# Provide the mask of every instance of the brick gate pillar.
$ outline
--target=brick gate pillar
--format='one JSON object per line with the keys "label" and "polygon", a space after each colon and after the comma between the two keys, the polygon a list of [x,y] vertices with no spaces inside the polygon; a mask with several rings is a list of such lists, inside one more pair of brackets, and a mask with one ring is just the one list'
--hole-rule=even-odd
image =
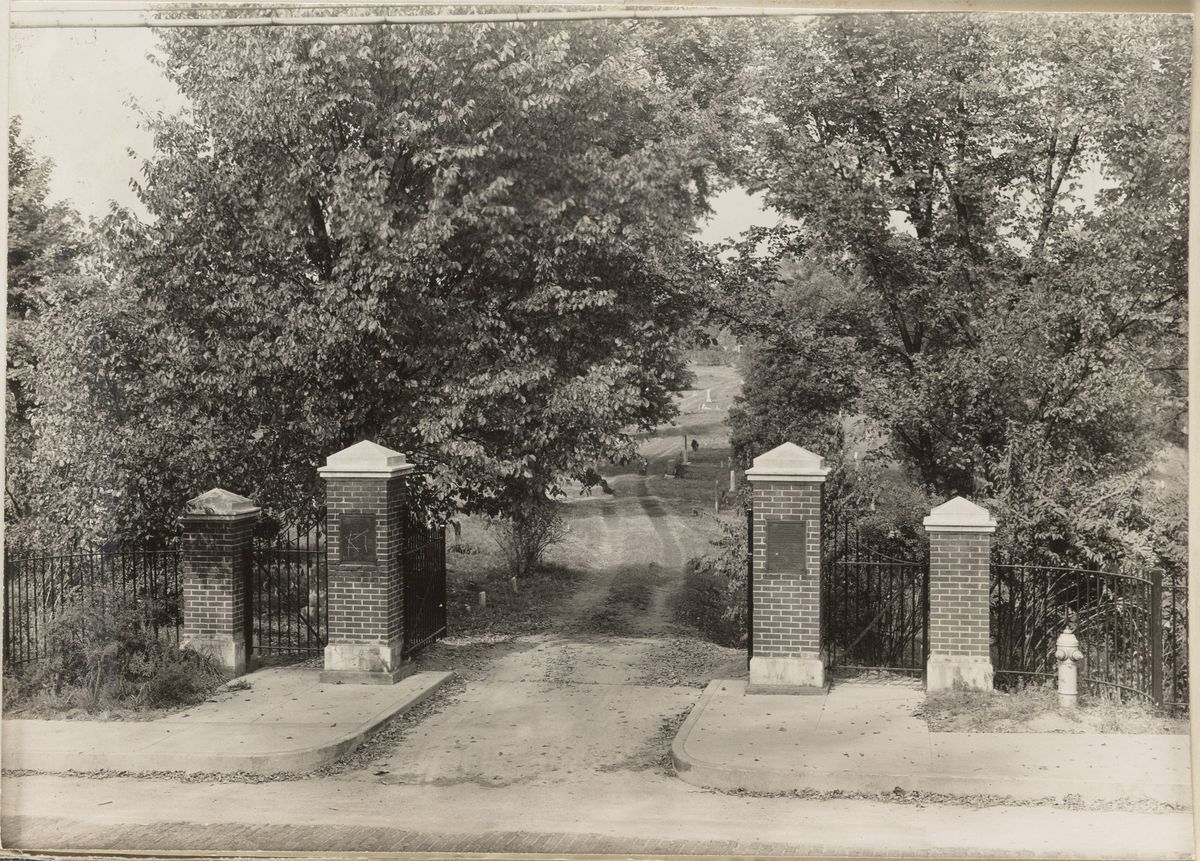
{"label": "brick gate pillar", "polygon": [[932,509],[923,522],[930,541],[929,594],[929,652],[926,676],[927,691],[951,689],[958,680],[973,689],[992,690],[993,672],[990,657],[990,571],[991,539],[997,525],[987,510],[960,496]]}
{"label": "brick gate pillar", "polygon": [[326,484],[328,567],[327,613],[328,635],[321,681],[333,682],[391,684],[412,672],[411,662],[402,662],[403,630],[403,584],[398,551],[403,540],[407,474],[413,469],[402,454],[365,440],[329,456],[318,472]]}
{"label": "brick gate pillar", "polygon": [[247,618],[246,585],[251,561],[253,528],[262,510],[248,499],[215,487],[187,502],[180,520],[182,526],[183,626],[181,646],[214,656],[232,675],[240,675],[246,671]]}
{"label": "brick gate pillar", "polygon": [[790,690],[819,689],[825,686],[825,664],[820,650],[821,514],[824,481],[829,469],[823,468],[821,457],[793,444],[788,442],[756,458],[746,475],[753,487],[752,608],[752,644],[749,690],[784,692]]}

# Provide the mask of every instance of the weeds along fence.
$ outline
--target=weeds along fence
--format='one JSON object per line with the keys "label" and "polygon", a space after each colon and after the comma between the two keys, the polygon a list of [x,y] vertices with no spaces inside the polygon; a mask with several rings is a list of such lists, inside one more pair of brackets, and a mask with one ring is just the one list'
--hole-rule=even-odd
{"label": "weeds along fence", "polygon": [[45,654],[46,638],[53,618],[75,595],[105,588],[112,590],[133,606],[142,608],[148,623],[156,635],[177,644],[183,624],[180,552],[178,547],[73,550],[57,552],[36,552],[4,551],[4,623],[3,658],[5,671],[36,661]]}
{"label": "weeds along fence", "polygon": [[1169,576],[1155,569],[1143,575],[1002,561],[993,560],[991,579],[991,606],[994,668],[998,687],[1012,687],[1028,681],[1047,681],[1056,677],[1055,641],[1066,625],[1073,625],[1084,654],[1080,682],[1085,693],[1119,699],[1141,699],[1177,712],[1186,711],[1188,698],[1188,620],[1186,575],[1181,571]]}

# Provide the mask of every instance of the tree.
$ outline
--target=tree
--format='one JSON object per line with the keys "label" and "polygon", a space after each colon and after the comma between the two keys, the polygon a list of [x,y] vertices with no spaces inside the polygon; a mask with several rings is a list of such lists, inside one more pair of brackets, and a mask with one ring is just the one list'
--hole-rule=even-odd
{"label": "tree", "polygon": [[326,455],[366,436],[406,453],[421,465],[432,504],[499,514],[545,498],[565,478],[629,448],[623,428],[666,420],[685,373],[675,335],[693,316],[698,284],[710,261],[689,235],[706,202],[694,179],[704,160],[689,147],[696,114],[653,70],[632,22],[585,26],[528,24],[422,27],[247,28],[163,32],[159,63],[190,103],[178,116],[148,118],[156,143],[137,190],[151,220],[116,214],[101,227],[102,259],[92,286],[74,284],[55,305],[47,345],[56,357],[40,379],[44,396],[42,466],[66,485],[100,453],[106,466],[49,515],[100,532],[156,529],[172,521],[183,499],[210,486],[224,484],[285,515],[319,490],[315,470]]}
{"label": "tree", "polygon": [[52,162],[37,156],[29,142],[22,137],[20,117],[13,117],[8,128],[8,201],[6,391],[6,450],[5,515],[9,525],[27,515],[31,504],[28,470],[33,443],[30,415],[33,406],[31,384],[36,358],[30,343],[30,327],[34,325],[42,307],[48,282],[78,270],[82,239],[78,215],[64,203],[51,203],[48,196]]}
{"label": "tree", "polygon": [[[1181,400],[1186,284],[1185,243],[1190,22],[1183,18],[1126,16],[970,16],[831,17],[785,29],[765,39],[762,62],[750,72],[751,107],[742,180],[796,224],[773,231],[765,254],[762,234],[744,241],[718,303],[735,325],[758,338],[760,364],[845,392],[845,411],[862,415],[885,430],[898,460],[941,496],[962,493],[1027,508],[1031,492],[1057,498],[1139,468],[1163,442],[1163,408]],[[846,295],[835,313],[816,304],[799,315],[760,314],[786,281],[779,265],[799,258],[818,262],[840,278]],[[786,397],[782,415],[752,386],[743,417],[769,412],[776,427],[833,414],[833,405]],[[1046,456],[1062,462],[1058,486],[1034,487],[1021,471]],[[832,368],[836,384],[820,378]]]}
{"label": "tree", "polygon": [[[843,449],[847,416],[857,396],[860,370],[859,342],[873,333],[863,322],[864,314],[861,297],[846,288],[842,280],[809,261],[746,253],[731,266],[729,278],[735,285],[735,295],[748,302],[729,309],[745,333],[757,336],[746,353],[743,391],[730,411],[731,444],[735,457],[746,467],[754,457],[784,442],[798,440],[817,451],[834,452]],[[774,246],[780,236],[753,230],[746,246],[757,246],[761,239]],[[748,293],[738,287],[747,282],[770,287]]]}

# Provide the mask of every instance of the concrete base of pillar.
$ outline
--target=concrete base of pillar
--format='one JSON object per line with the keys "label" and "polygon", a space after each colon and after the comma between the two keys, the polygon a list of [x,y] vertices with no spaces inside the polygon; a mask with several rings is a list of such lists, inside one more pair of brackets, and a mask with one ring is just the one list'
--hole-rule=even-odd
{"label": "concrete base of pillar", "polygon": [[993,690],[993,669],[989,659],[958,656],[933,655],[928,659],[926,675],[926,691],[951,690],[958,684],[967,688],[988,691]]}
{"label": "concrete base of pillar", "polygon": [[245,643],[239,638],[230,636],[184,637],[180,643],[180,647],[213,657],[227,672],[236,677],[246,673],[246,654]]}
{"label": "concrete base of pillar", "polygon": [[325,646],[324,668],[320,676],[321,682],[363,684],[391,684],[413,673],[416,668],[411,661],[402,661],[400,643],[336,643]]}
{"label": "concrete base of pillar", "polygon": [[410,661],[402,663],[398,668],[391,671],[381,671],[323,670],[319,676],[319,680],[323,683],[338,684],[366,684],[387,685],[394,684],[415,672],[415,664]]}
{"label": "concrete base of pillar", "polygon": [[754,656],[750,658],[748,693],[802,693],[819,691],[826,687],[825,663],[822,658],[797,656],[779,657]]}

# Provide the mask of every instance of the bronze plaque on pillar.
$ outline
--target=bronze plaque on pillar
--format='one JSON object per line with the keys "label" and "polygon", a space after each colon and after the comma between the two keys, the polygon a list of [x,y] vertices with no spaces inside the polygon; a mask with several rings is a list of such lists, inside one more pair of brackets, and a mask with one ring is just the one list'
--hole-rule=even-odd
{"label": "bronze plaque on pillar", "polygon": [[340,561],[344,563],[371,563],[375,562],[376,540],[376,516],[368,513],[354,514],[344,513],[339,517]]}
{"label": "bronze plaque on pillar", "polygon": [[787,573],[802,574],[806,573],[807,539],[807,523],[801,519],[790,521],[766,521],[766,573]]}

